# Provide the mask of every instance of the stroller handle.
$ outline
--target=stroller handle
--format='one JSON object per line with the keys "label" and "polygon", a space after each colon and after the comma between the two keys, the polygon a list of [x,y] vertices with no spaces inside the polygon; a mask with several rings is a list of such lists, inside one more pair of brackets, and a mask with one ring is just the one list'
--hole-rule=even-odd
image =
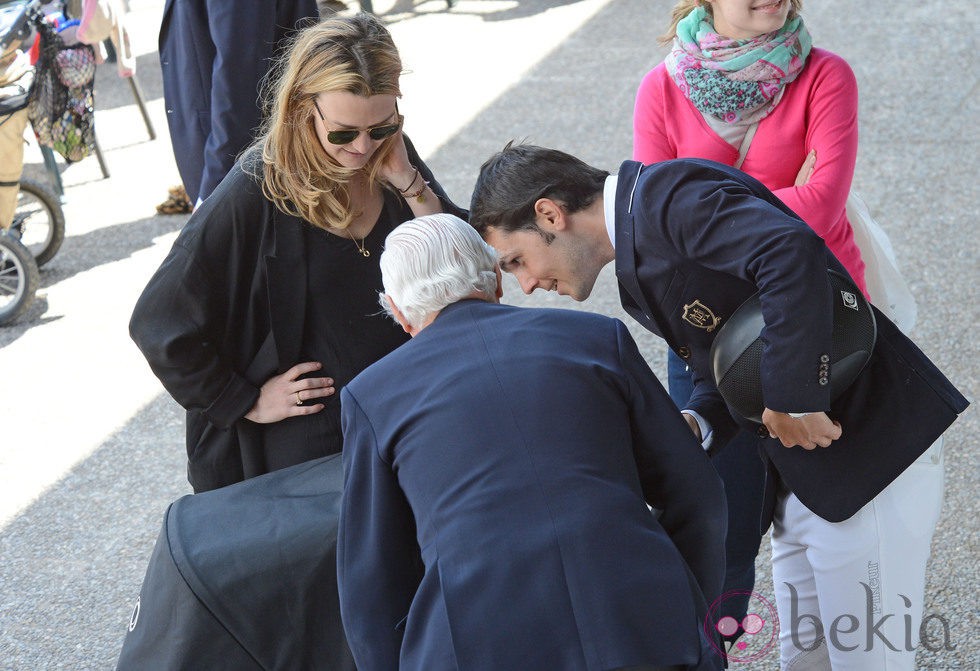
{"label": "stroller handle", "polygon": [[20,9],[15,13],[11,12],[9,7],[0,8],[0,55],[16,40],[23,40],[31,34],[30,20],[32,12],[39,8],[38,0],[27,0],[20,3]]}

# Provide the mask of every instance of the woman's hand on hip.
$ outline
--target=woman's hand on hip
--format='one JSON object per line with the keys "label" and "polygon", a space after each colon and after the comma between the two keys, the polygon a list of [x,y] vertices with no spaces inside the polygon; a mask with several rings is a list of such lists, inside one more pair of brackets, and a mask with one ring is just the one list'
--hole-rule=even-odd
{"label": "woman's hand on hip", "polygon": [[334,379],[326,377],[311,377],[299,379],[302,375],[319,370],[323,366],[318,362],[304,362],[294,366],[282,374],[272,377],[262,385],[259,397],[250,411],[244,417],[256,423],[264,424],[277,422],[289,417],[314,414],[325,408],[323,402],[310,405],[302,405],[305,401],[332,396],[335,392]]}

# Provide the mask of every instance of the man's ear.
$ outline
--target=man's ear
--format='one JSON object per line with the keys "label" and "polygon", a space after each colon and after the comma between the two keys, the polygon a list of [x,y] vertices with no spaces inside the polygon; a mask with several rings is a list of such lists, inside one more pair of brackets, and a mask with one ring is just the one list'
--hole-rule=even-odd
{"label": "man's ear", "polygon": [[538,199],[535,203],[534,207],[536,222],[541,229],[547,232],[553,232],[559,230],[563,230],[567,224],[565,216],[565,211],[559,202],[545,197]]}
{"label": "man's ear", "polygon": [[385,299],[387,302],[396,321],[400,324],[404,331],[410,335],[412,335],[412,331],[408,322],[390,295],[385,294]]}

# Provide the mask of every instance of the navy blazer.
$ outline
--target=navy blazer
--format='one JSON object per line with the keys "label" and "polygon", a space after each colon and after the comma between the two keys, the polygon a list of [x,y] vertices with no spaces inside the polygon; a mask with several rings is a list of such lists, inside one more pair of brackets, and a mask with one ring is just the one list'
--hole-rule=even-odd
{"label": "navy blazer", "polygon": [[318,18],[316,0],[166,0],[159,36],[159,51],[168,124],[175,158],[183,184],[191,201],[207,197],[230,170],[240,152],[250,144],[261,121],[257,87],[270,67],[281,41],[307,19],[314,21]]}
{"label": "navy blazer", "polygon": [[762,427],[745,423],[760,430],[770,468],[762,531],[770,524],[776,484],[773,470],[812,512],[832,522],[844,521],[868,502],[923,453],[969,404],[927,357],[882,314],[877,311],[878,339],[869,364],[844,395],[831,404],[829,385],[821,381],[820,358],[831,351],[832,297],[827,268],[847,273],[816,233],[757,180],[733,168],[702,159],[679,159],[645,166],[629,160],[620,167],[616,196],[616,270],[623,307],[649,330],[662,337],[689,365],[695,374],[695,390],[688,407],[702,414],[716,431],[713,446],[723,446],[738,428],[711,380],[709,353],[711,342],[732,312],[758,290],[765,320],[762,383],[766,407],[781,412],[825,411],[842,423],[843,436],[826,449],[785,448]]}
{"label": "navy blazer", "polygon": [[[597,670],[644,664],[683,663],[699,669],[721,668],[721,657],[708,647],[701,628],[704,606],[687,566],[710,603],[720,594],[724,574],[725,501],[718,476],[621,322],[594,314],[561,310],[529,309],[471,300],[449,305],[420,334],[362,372],[341,392],[345,477],[338,543],[338,574],[343,622],[360,671],[550,669],[566,671]],[[646,503],[664,511],[658,522]]]}

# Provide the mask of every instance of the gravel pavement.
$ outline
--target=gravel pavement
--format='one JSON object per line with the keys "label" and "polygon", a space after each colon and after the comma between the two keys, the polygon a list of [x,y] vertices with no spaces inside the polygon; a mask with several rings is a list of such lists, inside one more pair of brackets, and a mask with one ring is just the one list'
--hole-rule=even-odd
{"label": "gravel pavement", "polygon": [[[125,329],[136,298],[187,218],[156,215],[154,208],[178,180],[167,134],[155,41],[164,0],[130,0],[129,22],[138,59],[138,76],[158,138],[150,141],[128,86],[109,64],[99,67],[96,126],[112,177],[104,180],[94,157],[63,168],[68,236],[58,256],[42,270],[42,290],[24,320],[0,329],[0,374],[7,390],[0,405],[0,670],[112,669],[167,504],[190,491],[184,476],[182,413],[151,374]],[[664,56],[655,39],[667,22],[671,0],[458,0],[451,11],[440,1],[386,0],[373,5],[389,23],[407,70],[403,80],[406,129],[452,196],[465,205],[481,162],[513,137],[563,149],[612,171],[631,153],[631,103],[640,78]],[[886,3],[809,2],[804,13],[817,45],[841,54],[852,64],[860,86],[860,149],[855,185],[889,233],[920,306],[915,340],[972,400],[977,395],[980,356],[970,331],[978,319],[978,138],[977,11],[973,0],[896,0]],[[929,567],[926,612],[933,615],[932,648],[918,651],[921,669],[980,669],[978,593],[977,412],[971,407],[946,435],[946,500]],[[592,298],[582,306],[553,296],[524,297],[509,277],[504,300],[525,305],[554,305],[617,315],[629,325],[655,372],[664,373],[663,343],[637,327],[619,308],[613,274],[606,269]],[[770,596],[767,540],[758,561],[760,595]],[[27,171],[44,176],[38,151],[30,146]],[[744,668],[778,669],[774,653]]]}

